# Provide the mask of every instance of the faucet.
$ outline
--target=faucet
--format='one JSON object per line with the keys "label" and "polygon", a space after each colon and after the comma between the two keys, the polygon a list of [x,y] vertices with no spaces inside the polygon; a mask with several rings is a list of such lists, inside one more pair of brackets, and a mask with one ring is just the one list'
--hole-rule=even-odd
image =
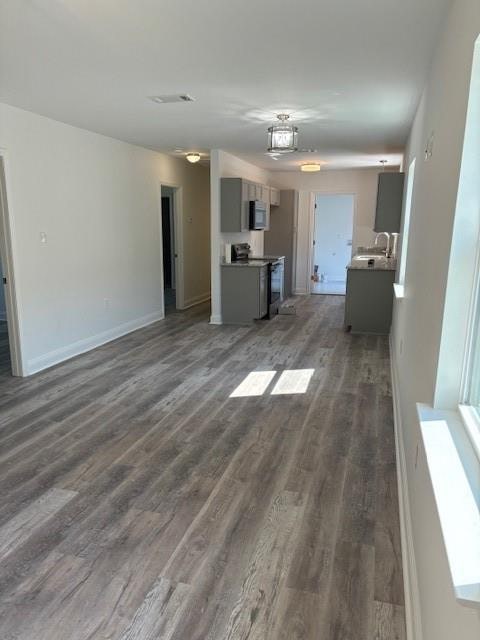
{"label": "faucet", "polygon": [[390,234],[387,232],[381,232],[376,235],[375,242],[375,246],[379,245],[378,244],[378,241],[381,236],[386,236],[387,242],[385,252],[386,257],[389,258],[391,257],[390,246]]}

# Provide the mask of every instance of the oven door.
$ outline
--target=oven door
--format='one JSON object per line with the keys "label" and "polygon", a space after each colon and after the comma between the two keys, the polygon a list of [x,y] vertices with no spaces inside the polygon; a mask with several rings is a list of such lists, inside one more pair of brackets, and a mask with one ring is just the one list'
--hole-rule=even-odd
{"label": "oven door", "polygon": [[269,306],[270,316],[277,312],[280,305],[283,300],[283,288],[284,284],[283,280],[284,274],[284,269],[282,261],[277,263],[271,263],[269,266]]}

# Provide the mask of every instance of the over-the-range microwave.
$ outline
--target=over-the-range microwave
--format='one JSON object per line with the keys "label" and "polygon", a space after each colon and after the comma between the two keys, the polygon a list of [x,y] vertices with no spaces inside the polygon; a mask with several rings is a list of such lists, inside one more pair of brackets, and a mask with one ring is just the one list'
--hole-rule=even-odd
{"label": "over-the-range microwave", "polygon": [[249,202],[249,228],[252,230],[262,230],[266,228],[267,224],[267,206],[265,202],[258,200],[253,200]]}

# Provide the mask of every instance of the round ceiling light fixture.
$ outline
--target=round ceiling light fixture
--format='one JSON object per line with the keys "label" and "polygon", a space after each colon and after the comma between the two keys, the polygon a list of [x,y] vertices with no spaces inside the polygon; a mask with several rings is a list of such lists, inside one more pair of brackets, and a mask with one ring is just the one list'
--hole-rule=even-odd
{"label": "round ceiling light fixture", "polygon": [[193,164],[193,163],[197,163],[201,159],[201,155],[199,153],[193,152],[189,152],[191,153],[187,153],[185,157],[186,157],[187,161]]}
{"label": "round ceiling light fixture", "polygon": [[289,122],[290,116],[289,114],[278,114],[276,118],[280,121],[268,128],[268,152],[273,153],[286,153],[293,152],[298,150],[298,128]]}
{"label": "round ceiling light fixture", "polygon": [[305,163],[300,166],[300,170],[303,172],[317,172],[321,170],[321,165],[318,163]]}

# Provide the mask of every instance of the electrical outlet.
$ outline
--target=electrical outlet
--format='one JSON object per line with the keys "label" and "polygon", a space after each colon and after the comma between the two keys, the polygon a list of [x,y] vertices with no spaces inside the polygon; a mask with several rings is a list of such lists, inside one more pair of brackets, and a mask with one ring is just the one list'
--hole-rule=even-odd
{"label": "electrical outlet", "polygon": [[47,236],[46,232],[41,231],[39,235],[40,237],[40,243],[44,245],[47,244]]}

